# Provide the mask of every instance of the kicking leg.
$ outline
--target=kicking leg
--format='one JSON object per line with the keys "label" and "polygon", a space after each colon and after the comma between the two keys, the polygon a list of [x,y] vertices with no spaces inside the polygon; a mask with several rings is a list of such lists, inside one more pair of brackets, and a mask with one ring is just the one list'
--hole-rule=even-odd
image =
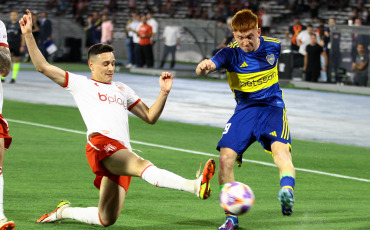
{"label": "kicking leg", "polygon": [[139,177],[151,184],[158,187],[162,187],[185,191],[195,194],[203,199],[208,199],[210,191],[209,184],[212,176],[213,176],[215,168],[215,164],[213,160],[209,160],[205,166],[202,176],[195,180],[189,180],[163,169],[159,169],[150,162],[142,158],[126,149],[121,149],[103,160],[102,163],[111,173],[118,175],[123,175]]}
{"label": "kicking leg", "polygon": [[[238,155],[235,151],[229,148],[220,148],[219,166],[218,176],[220,188],[220,191],[226,183],[234,182],[235,181],[234,176],[234,165],[236,161]],[[219,230],[234,229],[238,228],[239,224],[237,216],[233,214],[226,211],[225,212],[226,219],[225,223],[218,228]]]}
{"label": "kicking leg", "polygon": [[273,154],[275,163],[279,169],[280,175],[280,182],[281,188],[279,192],[278,197],[281,203],[283,215],[291,215],[293,211],[292,207],[293,207],[295,201],[293,195],[295,183],[295,170],[292,161],[289,145],[281,142],[276,141],[271,145],[271,149]]}
{"label": "kicking leg", "polygon": [[119,216],[122,209],[126,193],[125,189],[121,186],[112,181],[104,176],[102,179],[100,189],[100,196],[99,203],[98,207],[88,207],[84,208],[78,207],[72,207],[68,201],[61,201],[60,203],[54,211],[39,218],[36,222],[43,223],[50,223],[61,220],[66,219],[71,219],[79,221],[84,223],[97,225],[104,226],[108,226],[113,225]]}

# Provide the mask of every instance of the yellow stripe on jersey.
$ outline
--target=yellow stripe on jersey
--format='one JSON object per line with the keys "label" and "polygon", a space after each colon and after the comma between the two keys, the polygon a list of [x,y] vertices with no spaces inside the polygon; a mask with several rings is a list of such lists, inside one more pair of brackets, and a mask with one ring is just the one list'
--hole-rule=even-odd
{"label": "yellow stripe on jersey", "polygon": [[251,73],[245,73],[227,72],[227,76],[229,84],[231,90],[236,90],[244,92],[255,92],[269,87],[278,82],[278,78],[277,65],[275,65],[275,67],[269,70]]}
{"label": "yellow stripe on jersey", "polygon": [[276,38],[269,37],[263,36],[262,36],[265,42],[266,41],[271,42],[280,43],[280,41]]}
{"label": "yellow stripe on jersey", "polygon": [[230,48],[240,47],[239,46],[237,41],[235,41],[231,43],[227,46]]}

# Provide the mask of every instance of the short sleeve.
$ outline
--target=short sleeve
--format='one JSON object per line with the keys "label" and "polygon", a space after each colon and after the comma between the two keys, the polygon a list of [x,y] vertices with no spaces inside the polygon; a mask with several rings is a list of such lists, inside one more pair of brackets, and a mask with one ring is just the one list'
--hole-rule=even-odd
{"label": "short sleeve", "polygon": [[7,37],[7,33],[6,28],[3,22],[0,19],[0,46],[3,46],[8,47]]}
{"label": "short sleeve", "polygon": [[135,92],[135,91],[131,89],[131,88],[126,85],[125,85],[127,100],[128,111],[129,110],[131,110],[135,105],[141,101],[139,97]]}
{"label": "short sleeve", "polygon": [[66,71],[66,79],[65,83],[62,87],[66,89],[68,91],[73,92],[77,90],[88,81],[87,77],[81,75],[77,75]]}

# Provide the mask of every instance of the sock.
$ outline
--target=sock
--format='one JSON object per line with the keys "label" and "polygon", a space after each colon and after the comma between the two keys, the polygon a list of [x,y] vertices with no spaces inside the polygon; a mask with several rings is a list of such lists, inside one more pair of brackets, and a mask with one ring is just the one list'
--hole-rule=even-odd
{"label": "sock", "polygon": [[152,164],[150,164],[142,171],[141,176],[141,178],[147,182],[155,186],[160,187],[169,188],[182,191],[186,191],[195,194],[196,192],[195,184],[196,180],[188,180],[173,173],[166,170],[157,168],[157,167]]}
{"label": "sock", "polygon": [[81,222],[103,226],[103,225],[100,220],[97,207],[89,207],[85,208],[75,207],[68,207],[63,210],[62,214],[62,218],[65,219],[73,219]]}
{"label": "sock", "polygon": [[0,167],[0,219],[6,218],[4,214],[3,205],[3,195],[4,181],[2,171],[2,167]]}
{"label": "sock", "polygon": [[291,190],[293,193],[295,185],[295,180],[294,176],[290,173],[283,173],[281,177],[280,184],[282,189],[286,188]]}
{"label": "sock", "polygon": [[13,63],[12,73],[13,71],[12,75],[12,79],[14,79],[14,81],[17,77],[18,72],[20,67],[20,63],[18,61],[17,63]]}
{"label": "sock", "polygon": [[[228,218],[230,216],[237,218],[237,215],[236,215],[225,210],[224,211],[226,218]],[[219,187],[219,191],[223,190],[221,189],[226,185],[224,184],[225,185],[220,185]]]}

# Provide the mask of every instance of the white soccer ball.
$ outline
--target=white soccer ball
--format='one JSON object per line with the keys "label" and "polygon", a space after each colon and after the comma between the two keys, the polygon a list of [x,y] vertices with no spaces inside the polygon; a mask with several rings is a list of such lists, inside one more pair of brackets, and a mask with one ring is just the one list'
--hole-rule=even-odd
{"label": "white soccer ball", "polygon": [[225,184],[221,191],[220,196],[220,204],[223,209],[231,213],[236,215],[240,215],[246,213],[254,205],[255,199],[253,192],[249,186],[240,182],[231,182],[233,183],[229,183]]}

